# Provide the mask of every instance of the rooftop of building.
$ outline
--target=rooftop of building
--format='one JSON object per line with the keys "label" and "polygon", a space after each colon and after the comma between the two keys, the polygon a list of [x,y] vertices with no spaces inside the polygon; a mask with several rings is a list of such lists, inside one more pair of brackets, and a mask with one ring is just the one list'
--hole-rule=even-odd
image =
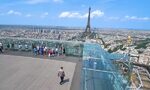
{"label": "rooftop of building", "polygon": [[[28,52],[16,51],[11,51],[7,50],[2,54],[0,54],[0,73],[1,71],[0,78],[0,89],[3,90],[28,90],[26,89],[31,90],[79,90],[80,88],[80,81],[81,59],[80,57],[62,56],[50,57],[40,55],[36,56],[34,56],[32,52]],[[65,78],[65,82],[63,85],[59,85],[59,79],[57,75],[58,71],[61,66],[63,66],[66,74]]]}

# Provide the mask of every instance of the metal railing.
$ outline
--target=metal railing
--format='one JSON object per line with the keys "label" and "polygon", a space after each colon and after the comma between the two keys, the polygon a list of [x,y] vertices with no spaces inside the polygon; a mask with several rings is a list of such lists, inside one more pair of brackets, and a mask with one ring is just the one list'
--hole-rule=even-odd
{"label": "metal railing", "polygon": [[87,68],[83,68],[83,70],[86,70],[99,72],[110,73],[114,75],[115,72],[111,71],[102,70],[96,69]]}
{"label": "metal railing", "polygon": [[143,87],[143,83],[141,79],[141,77],[139,73],[139,70],[138,69],[134,69],[136,73],[138,76],[139,81],[140,83],[138,87],[137,86],[136,90],[140,90],[141,87]]}
{"label": "metal railing", "polygon": [[138,67],[137,68],[141,70],[139,71],[144,71],[147,75],[150,81],[150,74],[147,69],[146,69],[142,67]]}
{"label": "metal railing", "polygon": [[148,76],[150,80],[150,72],[149,74],[148,70],[145,70],[148,75]]}

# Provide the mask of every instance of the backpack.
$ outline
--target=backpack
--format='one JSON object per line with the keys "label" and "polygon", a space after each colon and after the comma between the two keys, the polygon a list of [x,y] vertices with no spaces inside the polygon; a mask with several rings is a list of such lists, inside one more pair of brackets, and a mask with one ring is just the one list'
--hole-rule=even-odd
{"label": "backpack", "polygon": [[65,77],[65,72],[63,70],[61,77]]}

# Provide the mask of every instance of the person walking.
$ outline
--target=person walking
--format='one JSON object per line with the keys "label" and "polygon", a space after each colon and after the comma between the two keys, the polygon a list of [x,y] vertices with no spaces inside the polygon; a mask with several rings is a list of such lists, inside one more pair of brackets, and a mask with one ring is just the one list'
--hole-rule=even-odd
{"label": "person walking", "polygon": [[62,85],[64,81],[65,73],[62,66],[61,68],[60,66],[60,70],[58,72],[58,77],[60,77],[60,83],[58,84]]}

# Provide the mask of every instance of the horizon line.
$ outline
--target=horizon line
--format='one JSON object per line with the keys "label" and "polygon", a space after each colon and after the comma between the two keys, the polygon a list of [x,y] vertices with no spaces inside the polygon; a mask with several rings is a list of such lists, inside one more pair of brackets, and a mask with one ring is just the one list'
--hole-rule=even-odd
{"label": "horizon line", "polygon": [[[65,27],[72,28],[79,28],[82,29],[80,28],[84,29],[87,27],[85,26],[86,27],[80,26],[70,26],[56,25],[37,25],[33,24],[35,25],[31,24],[0,24],[0,26],[4,25],[5,26],[9,25],[12,26],[34,26],[47,27],[60,27],[67,28]],[[119,27],[90,27],[93,29],[114,29],[112,30],[117,29],[121,29],[132,30],[136,30],[140,31],[141,30],[145,31],[146,30],[146,31],[149,30],[150,30],[150,29],[146,29],[137,28],[133,28]]]}

